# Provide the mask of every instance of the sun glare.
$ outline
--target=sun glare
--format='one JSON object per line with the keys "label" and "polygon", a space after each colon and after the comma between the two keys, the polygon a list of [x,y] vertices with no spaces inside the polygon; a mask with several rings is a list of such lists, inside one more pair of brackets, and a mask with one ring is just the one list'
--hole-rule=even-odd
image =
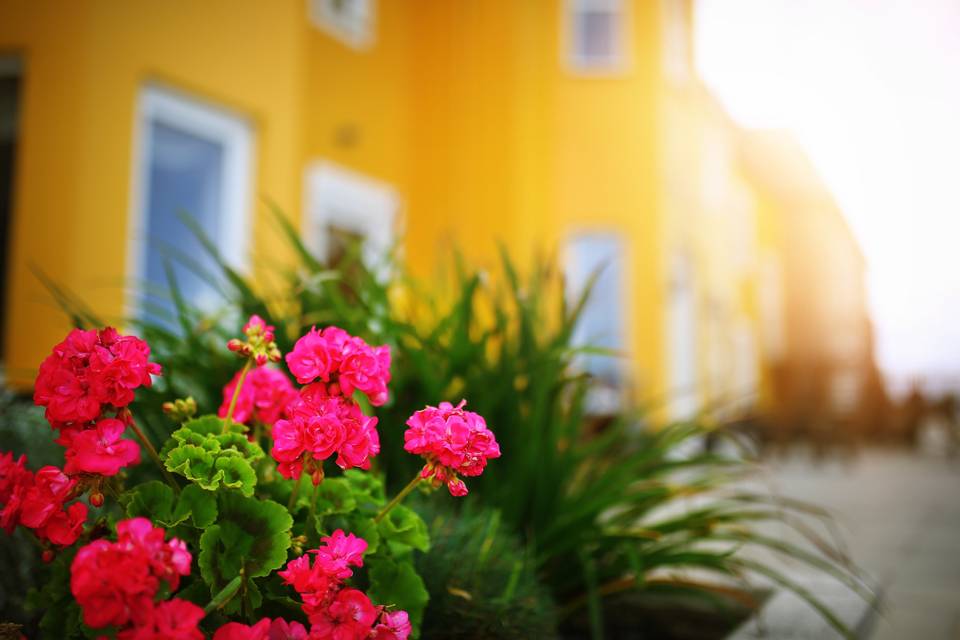
{"label": "sun glare", "polygon": [[931,386],[958,385],[960,378],[960,283],[954,251],[960,238],[960,192],[957,173],[960,166],[960,61],[960,5],[946,1],[902,2],[859,2],[855,0],[827,0],[799,3],[782,0],[700,0],[697,15],[697,64],[702,75],[739,123],[750,128],[784,128],[793,132],[836,197],[867,257],[870,306],[876,327],[879,363],[895,385],[919,377]]}

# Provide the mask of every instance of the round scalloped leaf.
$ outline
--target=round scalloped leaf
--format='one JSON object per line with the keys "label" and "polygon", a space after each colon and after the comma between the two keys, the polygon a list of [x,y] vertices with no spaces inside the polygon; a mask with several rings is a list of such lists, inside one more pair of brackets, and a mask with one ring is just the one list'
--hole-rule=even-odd
{"label": "round scalloped leaf", "polygon": [[243,570],[248,578],[265,576],[285,563],[290,542],[290,531],[293,521],[285,507],[273,501],[244,497],[234,493],[225,493],[220,495],[217,521],[204,532],[200,539],[200,551],[198,559],[201,575],[210,588],[212,595],[216,594]]}
{"label": "round scalloped leaf", "polygon": [[171,518],[174,500],[174,493],[171,487],[161,481],[150,481],[139,485],[122,495],[121,500],[125,504],[126,515],[131,518],[138,517],[145,517],[157,524],[166,527],[171,526]]}
{"label": "round scalloped leaf", "polygon": [[180,474],[189,479],[199,483],[206,488],[217,488],[204,486],[203,482],[212,476],[214,472],[214,457],[210,452],[196,445],[184,444],[171,450],[165,459],[165,466],[169,471]]}
{"label": "round scalloped leaf", "polygon": [[181,522],[189,516],[195,528],[204,529],[215,521],[217,514],[217,504],[215,494],[206,491],[196,484],[192,484],[183,488],[173,514],[173,519]]}
{"label": "round scalloped leaf", "polygon": [[213,491],[222,486],[240,490],[245,496],[252,496],[256,484],[256,474],[251,463],[265,456],[263,450],[255,443],[250,442],[244,434],[246,427],[231,421],[224,432],[224,419],[209,415],[189,421],[173,433],[161,452],[167,469],[184,476],[204,489]]}

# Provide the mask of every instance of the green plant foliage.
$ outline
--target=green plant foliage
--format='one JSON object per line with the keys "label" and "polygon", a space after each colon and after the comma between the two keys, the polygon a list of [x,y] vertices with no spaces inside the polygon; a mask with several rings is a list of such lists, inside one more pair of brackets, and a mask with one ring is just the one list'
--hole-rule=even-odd
{"label": "green plant foliage", "polygon": [[433,544],[429,552],[419,555],[416,564],[431,596],[422,627],[422,637],[427,640],[511,640],[515,638],[536,638],[545,640],[556,637],[557,609],[546,586],[537,579],[533,558],[521,545],[515,534],[504,526],[498,513],[489,509],[463,509],[458,513],[422,499],[416,505],[418,511],[427,514]]}
{"label": "green plant foliage", "polygon": [[[202,577],[210,588],[211,595],[216,595],[234,578],[241,574],[248,582],[245,586],[245,592],[249,593],[255,609],[259,592],[250,579],[265,576],[285,564],[291,541],[290,532],[293,520],[285,507],[270,500],[260,500],[228,492],[219,494],[217,522],[206,529],[200,539],[200,549],[198,563]],[[240,601],[232,601],[223,609],[228,613],[236,612],[241,605]]]}
{"label": "green plant foliage", "polygon": [[151,481],[139,485],[122,497],[128,517],[147,517],[160,527],[171,528],[189,521],[194,528],[202,529],[210,525],[217,519],[217,502],[214,494],[203,489],[198,485],[189,485],[182,489],[179,496],[175,496],[171,487],[159,481]]}
{"label": "green plant foliage", "polygon": [[378,529],[381,539],[388,541],[391,545],[400,544],[422,551],[427,551],[429,547],[429,536],[426,525],[422,518],[412,509],[403,505],[398,505],[389,512],[384,519],[378,523]]}
{"label": "green plant foliage", "polygon": [[[166,374],[150,389],[140,393],[132,409],[148,430],[166,439],[172,426],[156,414],[161,402],[192,394],[206,411],[220,405],[223,383],[233,375],[237,360],[223,346],[232,331],[223,327],[224,319],[258,314],[275,326],[278,346],[285,353],[312,326],[334,324],[375,344],[390,344],[393,361],[389,403],[377,408],[382,450],[376,461],[393,491],[405,484],[423,462],[403,451],[403,422],[426,403],[467,398],[468,408],[484,416],[504,451],[479,477],[466,479],[471,498],[499,511],[503,524],[523,542],[533,565],[561,607],[561,617],[579,615],[586,606],[594,616],[592,629],[601,630],[602,595],[624,590],[654,588],[650,576],[663,569],[691,571],[728,580],[760,575],[793,589],[772,564],[750,564],[742,552],[758,547],[830,574],[870,597],[855,569],[830,540],[814,531],[822,515],[805,505],[731,490],[736,480],[753,468],[745,455],[705,453],[701,444],[710,431],[697,424],[678,424],[654,431],[639,411],[625,410],[599,420],[588,412],[586,401],[593,382],[574,366],[577,354],[599,352],[573,343],[574,330],[589,293],[568,301],[562,277],[553,261],[543,259],[519,269],[505,253],[495,274],[455,259],[447,288],[432,284],[428,290],[397,266],[368,270],[356,250],[334,271],[310,255],[286,217],[276,214],[277,227],[299,262],[269,274],[270,285],[262,290],[221,260],[209,240],[204,244],[219,263],[216,274],[203,274],[221,284],[225,308],[216,316],[190,306],[170,281],[177,317],[138,323],[140,335],[150,343]],[[227,455],[211,431],[199,438],[181,432],[164,447],[167,466],[205,487],[229,483],[250,494],[254,490],[248,457],[231,444]],[[353,526],[383,499],[371,490],[368,497],[335,485],[318,500],[316,531]],[[377,528],[380,539],[370,567],[380,555],[395,562],[418,541],[416,528],[395,515]],[[761,535],[758,524],[767,521],[784,522],[809,538],[810,545],[777,544]],[[690,582],[659,583],[656,589],[690,590]],[[74,318],[87,322],[91,317],[75,304]],[[382,569],[381,581],[398,579],[392,569]],[[297,517],[310,504],[301,491]],[[220,460],[236,461],[237,468],[217,467]],[[811,595],[810,603],[822,613],[827,610]],[[59,290],[61,302],[76,303]]]}
{"label": "green plant foliage", "polygon": [[247,497],[252,496],[257,482],[256,473],[252,465],[265,454],[258,444],[249,441],[245,435],[246,426],[231,422],[225,431],[224,420],[212,415],[208,415],[188,421],[173,433],[160,453],[167,469],[185,477],[204,489],[213,491],[222,486],[238,490]]}
{"label": "green plant foliage", "polygon": [[411,562],[399,562],[391,558],[381,555],[372,557],[366,562],[370,584],[368,593],[374,601],[384,605],[406,610],[414,627],[418,629],[422,621],[423,613],[429,599],[429,595],[423,581]]}

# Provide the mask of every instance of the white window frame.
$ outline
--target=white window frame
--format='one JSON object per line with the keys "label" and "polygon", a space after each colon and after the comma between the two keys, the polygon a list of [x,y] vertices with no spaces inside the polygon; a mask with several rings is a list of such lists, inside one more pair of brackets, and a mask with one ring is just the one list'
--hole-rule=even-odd
{"label": "white window frame", "polygon": [[[565,37],[560,39],[563,49],[561,56],[568,70],[578,75],[601,76],[620,75],[629,71],[631,64],[631,49],[632,37],[630,0],[566,0],[562,18]],[[615,51],[609,59],[590,58],[581,54],[579,38],[580,31],[577,24],[581,14],[599,10],[606,11],[619,15],[614,45]]]}
{"label": "white window frame", "polygon": [[[334,12],[331,7],[332,0],[306,0],[308,17],[311,23],[329,36],[354,49],[361,50],[369,48],[374,44],[376,28],[377,0],[349,0],[354,2],[366,4],[364,15],[345,17]],[[357,23],[358,17],[361,22]]]}
{"label": "white window frame", "polygon": [[394,245],[401,204],[400,196],[391,185],[326,160],[320,160],[309,165],[305,172],[304,218],[301,234],[308,249],[321,260],[327,260],[329,249],[328,226],[334,226],[363,236],[362,258],[367,267],[384,276],[389,265],[387,258]]}
{"label": "white window frame", "polygon": [[249,245],[253,183],[255,178],[254,131],[248,120],[234,111],[199,100],[177,90],[151,84],[142,88],[138,97],[135,121],[131,199],[130,228],[128,240],[128,278],[133,287],[126,300],[129,317],[135,317],[139,308],[139,284],[145,279],[149,222],[149,170],[153,149],[152,123],[160,123],[221,145],[223,149],[223,189],[219,228],[223,230],[213,239],[224,262],[241,273],[249,272]]}

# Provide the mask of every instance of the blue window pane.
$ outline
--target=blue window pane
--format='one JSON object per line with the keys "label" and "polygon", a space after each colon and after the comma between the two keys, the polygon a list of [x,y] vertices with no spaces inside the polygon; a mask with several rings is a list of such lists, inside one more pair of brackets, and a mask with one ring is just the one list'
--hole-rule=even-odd
{"label": "blue window pane", "polygon": [[208,237],[216,239],[221,231],[220,227],[223,192],[223,170],[224,150],[222,145],[158,122],[150,123],[152,144],[148,161],[147,208],[147,233],[144,246],[146,257],[146,296],[141,315],[155,314],[157,307],[173,312],[173,304],[168,296],[156,293],[166,291],[168,286],[164,263],[165,259],[171,263],[177,283],[189,303],[209,307],[216,303],[217,294],[212,285],[192,270],[172,257],[171,251],[184,255],[205,270],[215,274],[213,262],[192,232],[180,219],[181,211],[192,217]]}
{"label": "blue window pane", "polygon": [[[624,349],[623,256],[622,242],[611,234],[584,234],[573,239],[568,246],[567,275],[571,292],[575,296],[579,296],[593,274],[600,270],[588,302],[584,308],[574,334],[574,343],[581,346],[585,345],[620,351]],[[603,382],[613,385],[619,384],[621,364],[619,358],[602,355],[583,355],[578,362],[579,366]]]}

